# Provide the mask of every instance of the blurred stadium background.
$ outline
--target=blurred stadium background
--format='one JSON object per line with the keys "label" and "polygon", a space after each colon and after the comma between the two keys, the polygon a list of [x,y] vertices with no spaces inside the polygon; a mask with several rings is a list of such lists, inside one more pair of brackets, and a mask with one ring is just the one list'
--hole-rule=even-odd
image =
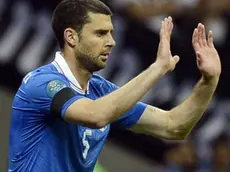
{"label": "blurred stadium background", "polygon": [[[193,30],[200,21],[214,32],[215,44],[221,56],[223,70],[217,91],[207,111],[191,134],[187,141],[168,141],[141,135],[136,135],[126,131],[112,131],[99,159],[99,163],[95,171],[122,172],[135,172],[170,171],[174,172],[205,171],[225,172],[230,171],[230,151],[229,147],[230,129],[229,121],[230,113],[230,69],[230,0],[224,0],[107,0],[106,2],[114,12],[113,20],[115,29],[115,39],[117,43],[109,62],[108,67],[99,73],[106,78],[121,86],[150,65],[155,59],[159,39],[158,35],[161,19],[169,14],[173,17],[175,26],[172,38],[172,52],[180,56],[181,60],[175,71],[166,76],[144,97],[143,101],[161,108],[169,109],[181,102],[190,92],[195,83],[199,79],[200,75],[196,67],[196,62],[191,43],[191,38]],[[15,92],[21,82],[22,77],[28,72],[39,66],[51,62],[58,47],[52,32],[50,24],[52,11],[59,0],[0,0],[0,139],[0,172],[7,171],[8,133],[12,100]]]}

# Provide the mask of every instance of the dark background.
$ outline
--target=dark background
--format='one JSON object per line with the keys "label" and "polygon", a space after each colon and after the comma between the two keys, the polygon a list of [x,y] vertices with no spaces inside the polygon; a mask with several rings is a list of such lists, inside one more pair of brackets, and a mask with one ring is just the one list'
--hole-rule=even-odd
{"label": "dark background", "polygon": [[[26,73],[35,68],[51,61],[54,53],[58,48],[56,41],[52,34],[49,24],[51,17],[52,11],[59,1],[53,0],[46,1],[34,0],[6,0],[0,3],[0,85],[6,88],[14,94]],[[100,72],[103,76],[119,85],[123,84],[149,66],[155,59],[159,40],[158,33],[153,31],[147,27],[143,21],[139,19],[131,12],[130,8],[117,8],[113,6],[113,2],[108,0],[106,3],[113,9],[114,15],[115,35],[118,43],[107,69]],[[181,60],[173,73],[167,75],[143,100],[147,103],[165,109],[170,109],[180,102],[190,93],[192,88],[201,75],[197,69],[195,57],[191,43],[191,36],[194,28],[207,17],[208,12],[205,6],[204,0],[201,0],[203,4],[196,9],[190,11],[182,10],[178,13],[171,13],[175,25],[172,40],[172,53],[180,56]],[[218,14],[218,19],[222,19],[224,23],[225,32],[224,36],[216,46],[221,57],[223,71],[220,80],[213,103],[192,132],[188,140],[192,140],[196,146],[198,151],[205,145],[211,145],[212,141],[222,135],[228,137],[228,115],[230,110],[224,110],[229,106],[228,102],[230,95],[229,69],[230,65],[230,31],[229,27],[230,21],[230,13],[228,8],[220,10]],[[166,163],[165,156],[166,153],[180,143],[167,141],[143,135],[132,134],[131,132],[125,131],[112,130],[110,135],[109,140],[138,154],[143,155],[157,162],[162,164]],[[40,50],[36,58],[31,60],[33,52],[36,52],[36,48]],[[11,35],[17,32],[23,35],[19,38]],[[18,32],[23,26],[27,26],[25,32]],[[28,21],[19,22],[26,17],[28,17]],[[47,43],[46,48],[42,47],[43,42]],[[203,154],[197,153],[201,158]],[[212,130],[206,129],[211,126]],[[47,39],[44,35],[48,34]],[[215,123],[219,120],[218,124]]]}

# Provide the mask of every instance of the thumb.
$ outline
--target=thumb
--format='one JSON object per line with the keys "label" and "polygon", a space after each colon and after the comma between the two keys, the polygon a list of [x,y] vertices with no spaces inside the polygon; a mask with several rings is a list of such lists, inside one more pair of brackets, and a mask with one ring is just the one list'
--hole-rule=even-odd
{"label": "thumb", "polygon": [[202,55],[199,51],[197,52],[196,53],[197,58],[201,60],[202,59]]}
{"label": "thumb", "polygon": [[202,60],[201,55],[198,51],[196,54],[197,59],[196,59],[198,67],[200,64],[201,66]]}
{"label": "thumb", "polygon": [[175,65],[179,62],[180,58],[178,55],[175,55],[173,58],[174,63]]}

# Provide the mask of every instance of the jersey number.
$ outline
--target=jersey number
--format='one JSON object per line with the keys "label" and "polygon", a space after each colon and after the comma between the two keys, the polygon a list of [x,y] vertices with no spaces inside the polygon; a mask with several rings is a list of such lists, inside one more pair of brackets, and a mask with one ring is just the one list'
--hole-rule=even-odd
{"label": "jersey number", "polygon": [[88,140],[87,141],[87,136],[92,136],[92,130],[86,129],[84,133],[83,132],[83,137],[82,142],[85,147],[83,154],[83,158],[86,159],[90,146]]}

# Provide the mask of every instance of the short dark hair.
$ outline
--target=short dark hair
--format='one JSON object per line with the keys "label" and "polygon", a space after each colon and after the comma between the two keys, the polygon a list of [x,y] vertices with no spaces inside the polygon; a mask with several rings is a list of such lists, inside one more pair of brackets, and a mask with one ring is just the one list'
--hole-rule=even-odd
{"label": "short dark hair", "polygon": [[99,0],[63,0],[58,4],[53,13],[52,20],[52,27],[57,40],[59,44],[61,49],[64,47],[64,30],[69,27],[70,27],[77,31],[79,35],[82,29],[85,24],[90,22],[88,15],[88,12],[98,13],[108,15],[112,15],[110,8],[101,1]]}

